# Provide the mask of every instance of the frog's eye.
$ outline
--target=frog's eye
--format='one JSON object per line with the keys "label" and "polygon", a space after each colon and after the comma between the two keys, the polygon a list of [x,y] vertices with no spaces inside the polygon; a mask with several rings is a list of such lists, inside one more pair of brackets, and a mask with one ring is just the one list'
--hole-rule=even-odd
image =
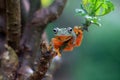
{"label": "frog's eye", "polygon": [[58,30],[58,28],[54,28],[53,30],[54,34],[57,34]]}
{"label": "frog's eye", "polygon": [[73,29],[70,27],[68,27],[68,32],[71,33]]}

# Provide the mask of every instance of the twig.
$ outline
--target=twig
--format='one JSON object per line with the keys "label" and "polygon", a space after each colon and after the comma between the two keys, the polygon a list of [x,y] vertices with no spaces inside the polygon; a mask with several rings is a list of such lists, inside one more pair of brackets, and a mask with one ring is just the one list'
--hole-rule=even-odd
{"label": "twig", "polygon": [[83,27],[82,26],[82,31],[86,30],[87,32],[88,30],[88,29],[91,24],[91,22],[86,19],[86,22],[82,25]]}
{"label": "twig", "polygon": [[53,54],[56,54],[52,51],[52,47],[50,50],[47,46],[46,43],[42,42],[44,43],[41,43],[40,47],[41,51],[41,56],[38,64],[39,64],[37,69],[34,73],[30,78],[30,80],[41,80],[45,75],[45,74],[47,71],[49,67],[49,62],[50,64],[52,57],[53,59]]}

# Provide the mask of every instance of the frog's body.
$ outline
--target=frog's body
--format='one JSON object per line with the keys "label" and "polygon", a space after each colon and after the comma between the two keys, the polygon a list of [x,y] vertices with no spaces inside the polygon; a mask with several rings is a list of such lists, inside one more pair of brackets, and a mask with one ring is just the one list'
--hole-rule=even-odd
{"label": "frog's body", "polygon": [[60,57],[61,56],[60,51],[62,48],[64,52],[65,51],[72,51],[74,47],[79,46],[80,46],[82,39],[83,33],[80,27],[75,26],[73,30],[71,30],[73,29],[69,27],[67,28],[56,28],[54,29],[55,35],[55,36],[56,37],[52,38],[52,42],[54,49],[57,53]]}

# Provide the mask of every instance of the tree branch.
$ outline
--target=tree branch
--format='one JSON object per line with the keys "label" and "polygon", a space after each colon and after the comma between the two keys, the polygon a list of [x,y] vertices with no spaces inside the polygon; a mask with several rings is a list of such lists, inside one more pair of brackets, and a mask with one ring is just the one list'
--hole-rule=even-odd
{"label": "tree branch", "polygon": [[[25,26],[25,27],[22,38],[20,42],[20,46],[23,56],[24,54],[24,59],[23,59],[21,67],[22,66],[28,65],[31,66],[35,65],[33,64],[35,60],[37,51],[39,48],[39,46],[41,39],[42,34],[47,25],[48,24],[53,21],[57,19],[61,14],[65,6],[65,3],[68,1],[66,0],[55,0],[52,5],[47,8],[44,8],[40,9],[34,13],[34,14],[31,20],[29,20]],[[43,64],[39,66],[43,66],[42,69],[40,67],[39,72],[44,72],[41,74],[43,75],[38,76],[41,78],[38,80],[42,79],[42,78],[46,72],[48,68],[45,68],[44,67],[50,62],[50,59],[45,58],[46,62],[47,61],[44,66]],[[44,55],[41,52],[41,56],[47,55],[46,54],[48,53],[44,53]],[[42,62],[40,58],[40,64],[44,62],[43,61]],[[44,71],[43,71],[43,67],[44,69]],[[36,73],[35,71],[35,73],[34,76]],[[39,75],[39,73],[37,74]]]}
{"label": "tree branch", "polygon": [[11,47],[15,49],[15,51],[19,49],[19,41],[20,43],[19,39],[20,41],[21,29],[21,21],[20,6],[20,0],[6,0],[6,13],[7,23],[6,21],[7,27],[7,34],[8,42]]}
{"label": "tree branch", "polygon": [[41,52],[41,57],[38,59],[40,59],[38,64],[38,68],[37,69],[31,77],[30,75],[30,80],[41,80],[45,75],[50,65],[48,65],[53,57],[55,53],[52,51],[52,47],[50,50],[48,47],[46,44],[47,43],[42,42],[40,46]]}
{"label": "tree branch", "polygon": [[41,0],[36,0],[32,1],[34,0],[29,0],[30,8],[28,16],[28,20],[30,20],[32,16],[37,10],[41,8]]}
{"label": "tree branch", "polygon": [[46,25],[52,21],[53,21],[59,17],[62,12],[64,7],[67,0],[55,0],[51,6],[50,7],[41,9],[35,12],[31,21],[27,23],[25,27],[26,27],[23,34],[20,45],[21,48],[24,53],[30,55],[31,53],[32,57],[36,58],[35,57],[35,55],[38,48],[40,42],[41,36],[43,32],[46,27]]}

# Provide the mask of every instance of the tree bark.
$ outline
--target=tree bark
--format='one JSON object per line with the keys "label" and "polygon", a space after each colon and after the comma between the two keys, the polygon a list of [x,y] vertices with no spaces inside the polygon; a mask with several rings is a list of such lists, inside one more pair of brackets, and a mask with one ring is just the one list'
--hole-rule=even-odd
{"label": "tree bark", "polygon": [[19,46],[21,31],[21,16],[20,12],[21,14],[20,9],[20,0],[6,0],[6,14],[7,20],[6,25],[7,23],[7,39],[9,44],[15,51],[19,50]]}
{"label": "tree bark", "polygon": [[29,80],[39,80],[43,79],[43,78],[45,75],[47,71],[50,66],[51,65],[48,65],[53,57],[54,53],[55,54],[52,50],[53,49],[48,49],[48,45],[47,47],[46,43],[42,42],[40,45],[41,53],[41,55],[39,59],[38,66],[36,70],[33,74],[33,75],[30,76]]}
{"label": "tree bark", "polygon": [[32,1],[34,0],[29,0],[30,8],[28,16],[28,20],[30,20],[31,19],[33,14],[39,9],[41,8],[41,0],[36,0]]}

